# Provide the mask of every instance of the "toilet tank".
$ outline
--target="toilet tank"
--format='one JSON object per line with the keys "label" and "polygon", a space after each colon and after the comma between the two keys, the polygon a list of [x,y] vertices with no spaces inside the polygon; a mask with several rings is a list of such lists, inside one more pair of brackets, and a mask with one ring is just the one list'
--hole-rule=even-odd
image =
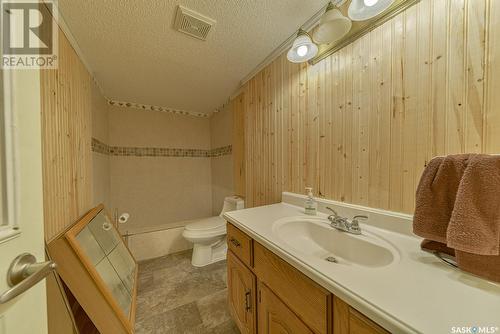
{"label": "toilet tank", "polygon": [[225,212],[239,210],[244,208],[244,200],[241,198],[237,196],[230,196],[225,198],[222,210],[220,214],[221,217]]}

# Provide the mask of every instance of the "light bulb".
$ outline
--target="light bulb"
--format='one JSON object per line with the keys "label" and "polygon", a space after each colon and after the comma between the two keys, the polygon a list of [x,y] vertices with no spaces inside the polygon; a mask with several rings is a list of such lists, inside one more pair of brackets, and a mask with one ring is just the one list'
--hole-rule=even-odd
{"label": "light bulb", "polygon": [[369,7],[370,7],[378,3],[379,0],[364,0],[364,4]]}
{"label": "light bulb", "polygon": [[309,35],[304,30],[300,29],[297,36],[293,42],[292,46],[287,53],[287,58],[290,62],[295,63],[300,63],[305,62],[310,60],[316,56],[318,52],[318,48],[316,44],[312,41]]}
{"label": "light bulb", "polygon": [[297,55],[301,57],[305,56],[306,55],[308,51],[308,47],[306,45],[302,45],[297,48]]}

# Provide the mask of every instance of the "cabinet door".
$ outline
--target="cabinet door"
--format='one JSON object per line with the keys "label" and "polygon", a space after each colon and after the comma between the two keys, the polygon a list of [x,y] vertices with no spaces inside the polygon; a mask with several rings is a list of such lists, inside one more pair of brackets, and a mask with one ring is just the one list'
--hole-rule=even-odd
{"label": "cabinet door", "polygon": [[258,278],[278,296],[295,314],[299,315],[301,320],[316,333],[321,334],[327,334],[331,333],[331,307],[332,295],[330,292],[318,285],[309,278],[266,248],[258,243],[254,241],[254,270]]}
{"label": "cabinet door", "polygon": [[388,332],[384,329],[360,313],[356,310],[350,307],[349,319],[349,323],[350,333],[363,334],[388,334]]}
{"label": "cabinet door", "polygon": [[315,334],[266,286],[263,283],[259,282],[258,313],[258,334]]}
{"label": "cabinet door", "polygon": [[242,334],[251,334],[255,333],[255,322],[256,318],[255,305],[255,290],[256,280],[254,274],[240,261],[236,257],[230,250],[227,255],[228,292],[228,297],[229,309],[232,316],[239,329]]}
{"label": "cabinet door", "polygon": [[334,297],[334,334],[389,334],[389,332],[384,329],[337,297]]}

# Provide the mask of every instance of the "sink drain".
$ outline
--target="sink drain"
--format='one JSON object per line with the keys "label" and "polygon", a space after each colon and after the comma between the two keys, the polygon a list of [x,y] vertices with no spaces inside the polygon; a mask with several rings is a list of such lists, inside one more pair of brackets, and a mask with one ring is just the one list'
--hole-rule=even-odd
{"label": "sink drain", "polygon": [[338,263],[337,259],[334,257],[330,256],[325,259],[325,260],[329,262],[336,263]]}

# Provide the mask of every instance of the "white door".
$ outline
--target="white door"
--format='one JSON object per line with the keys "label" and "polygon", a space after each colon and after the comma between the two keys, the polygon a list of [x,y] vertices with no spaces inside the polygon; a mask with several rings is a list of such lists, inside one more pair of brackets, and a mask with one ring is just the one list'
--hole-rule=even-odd
{"label": "white door", "polygon": [[[47,334],[47,307],[44,276],[51,268],[47,266],[25,266],[21,272],[26,278],[16,285],[10,286],[7,279],[8,271],[13,260],[21,254],[30,253],[35,257],[37,262],[45,262],[43,224],[41,142],[40,97],[40,73],[36,70],[6,70],[0,72],[2,76],[2,105],[0,121],[1,128],[0,135],[0,270],[0,334]],[[34,281],[38,282],[31,287],[24,289]],[[20,291],[24,291],[16,297],[10,298]]]}

